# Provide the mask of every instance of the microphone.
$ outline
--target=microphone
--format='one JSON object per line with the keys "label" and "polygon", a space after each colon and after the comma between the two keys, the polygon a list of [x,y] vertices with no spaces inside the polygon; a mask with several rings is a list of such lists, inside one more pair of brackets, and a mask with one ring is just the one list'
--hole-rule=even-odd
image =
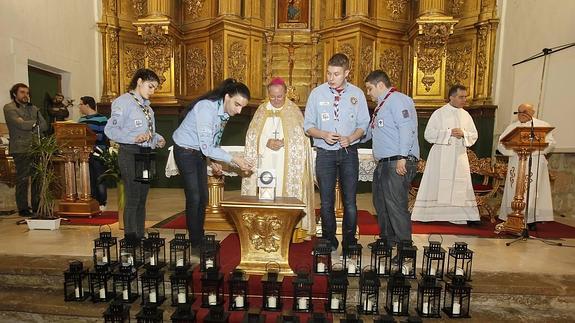
{"label": "microphone", "polygon": [[512,114],[516,115],[520,113],[519,111],[512,112],[514,113]]}

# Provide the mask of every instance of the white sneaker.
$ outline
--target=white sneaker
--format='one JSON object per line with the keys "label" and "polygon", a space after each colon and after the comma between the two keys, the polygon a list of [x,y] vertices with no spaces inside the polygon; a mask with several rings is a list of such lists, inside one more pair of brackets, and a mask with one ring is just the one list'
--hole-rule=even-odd
{"label": "white sneaker", "polygon": [[106,207],[107,209],[106,205],[100,205],[99,208],[101,212],[102,212],[106,211]]}

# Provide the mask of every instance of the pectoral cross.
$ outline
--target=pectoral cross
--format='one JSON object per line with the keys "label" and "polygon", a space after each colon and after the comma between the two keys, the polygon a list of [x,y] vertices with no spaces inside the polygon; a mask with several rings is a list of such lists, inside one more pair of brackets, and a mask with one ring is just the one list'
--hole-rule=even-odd
{"label": "pectoral cross", "polygon": [[277,129],[273,132],[274,136],[274,140],[275,138],[276,140],[279,133],[279,131]]}

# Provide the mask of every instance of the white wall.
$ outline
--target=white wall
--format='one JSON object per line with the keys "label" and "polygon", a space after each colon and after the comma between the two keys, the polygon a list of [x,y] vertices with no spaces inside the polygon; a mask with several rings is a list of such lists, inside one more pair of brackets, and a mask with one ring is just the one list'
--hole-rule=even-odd
{"label": "white wall", "polygon": [[[9,90],[12,85],[19,82],[28,84],[28,65],[30,64],[62,75],[62,91],[65,96],[73,98],[78,102],[80,97],[86,95],[95,97],[97,101],[100,97],[102,73],[100,36],[96,24],[99,19],[101,10],[100,0],[0,0],[0,107],[10,101]],[[78,110],[75,106],[71,111],[73,120],[78,118]],[[4,115],[0,112],[0,122],[4,122]]]}
{"label": "white wall", "polygon": [[[540,52],[545,48],[552,48],[563,44],[575,42],[575,20],[573,16],[575,9],[575,0],[498,0],[499,13],[501,18],[499,30],[494,73],[494,101],[498,106],[496,117],[495,140],[515,116],[511,115],[519,103],[526,102],[538,106],[543,57],[512,68],[513,64]],[[572,87],[572,78],[575,73],[575,47],[547,56],[546,72],[539,111],[539,118],[549,122],[556,127],[554,135],[558,142],[556,151],[575,152],[575,129],[572,125],[575,115],[575,91]]]}

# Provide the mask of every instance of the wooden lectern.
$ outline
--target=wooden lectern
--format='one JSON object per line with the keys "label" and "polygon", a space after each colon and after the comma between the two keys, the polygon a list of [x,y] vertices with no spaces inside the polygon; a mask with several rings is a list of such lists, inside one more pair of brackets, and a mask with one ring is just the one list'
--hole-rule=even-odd
{"label": "wooden lectern", "polygon": [[[89,166],[88,161],[93,149],[96,139],[96,134],[88,128],[86,124],[79,123],[57,122],[53,124],[56,140],[64,159],[65,186],[63,195],[59,201],[57,214],[61,216],[68,216],[90,217],[100,213],[99,203],[91,197]],[[78,174],[75,172],[78,168]]]}
{"label": "wooden lectern", "polygon": [[261,200],[254,196],[240,196],[222,200],[221,205],[225,211],[233,220],[239,236],[241,248],[241,261],[238,267],[248,273],[261,275],[266,273],[266,267],[268,263],[278,263],[280,267],[280,275],[295,275],[290,267],[288,260],[290,244],[295,227],[302,216],[305,209],[305,204],[296,198],[286,197],[277,197],[273,200]]}
{"label": "wooden lectern", "polygon": [[[501,143],[508,149],[514,150],[517,154],[519,159],[517,174],[517,181],[515,195],[511,204],[512,211],[508,216],[507,221],[496,226],[495,233],[506,232],[521,235],[525,226],[524,211],[526,204],[524,196],[526,192],[528,176],[527,169],[527,161],[532,152],[543,150],[549,145],[545,140],[547,134],[555,128],[553,127],[533,127],[533,140],[531,140],[531,127],[517,127],[501,139]],[[537,192],[530,192],[530,194],[537,194]]]}

